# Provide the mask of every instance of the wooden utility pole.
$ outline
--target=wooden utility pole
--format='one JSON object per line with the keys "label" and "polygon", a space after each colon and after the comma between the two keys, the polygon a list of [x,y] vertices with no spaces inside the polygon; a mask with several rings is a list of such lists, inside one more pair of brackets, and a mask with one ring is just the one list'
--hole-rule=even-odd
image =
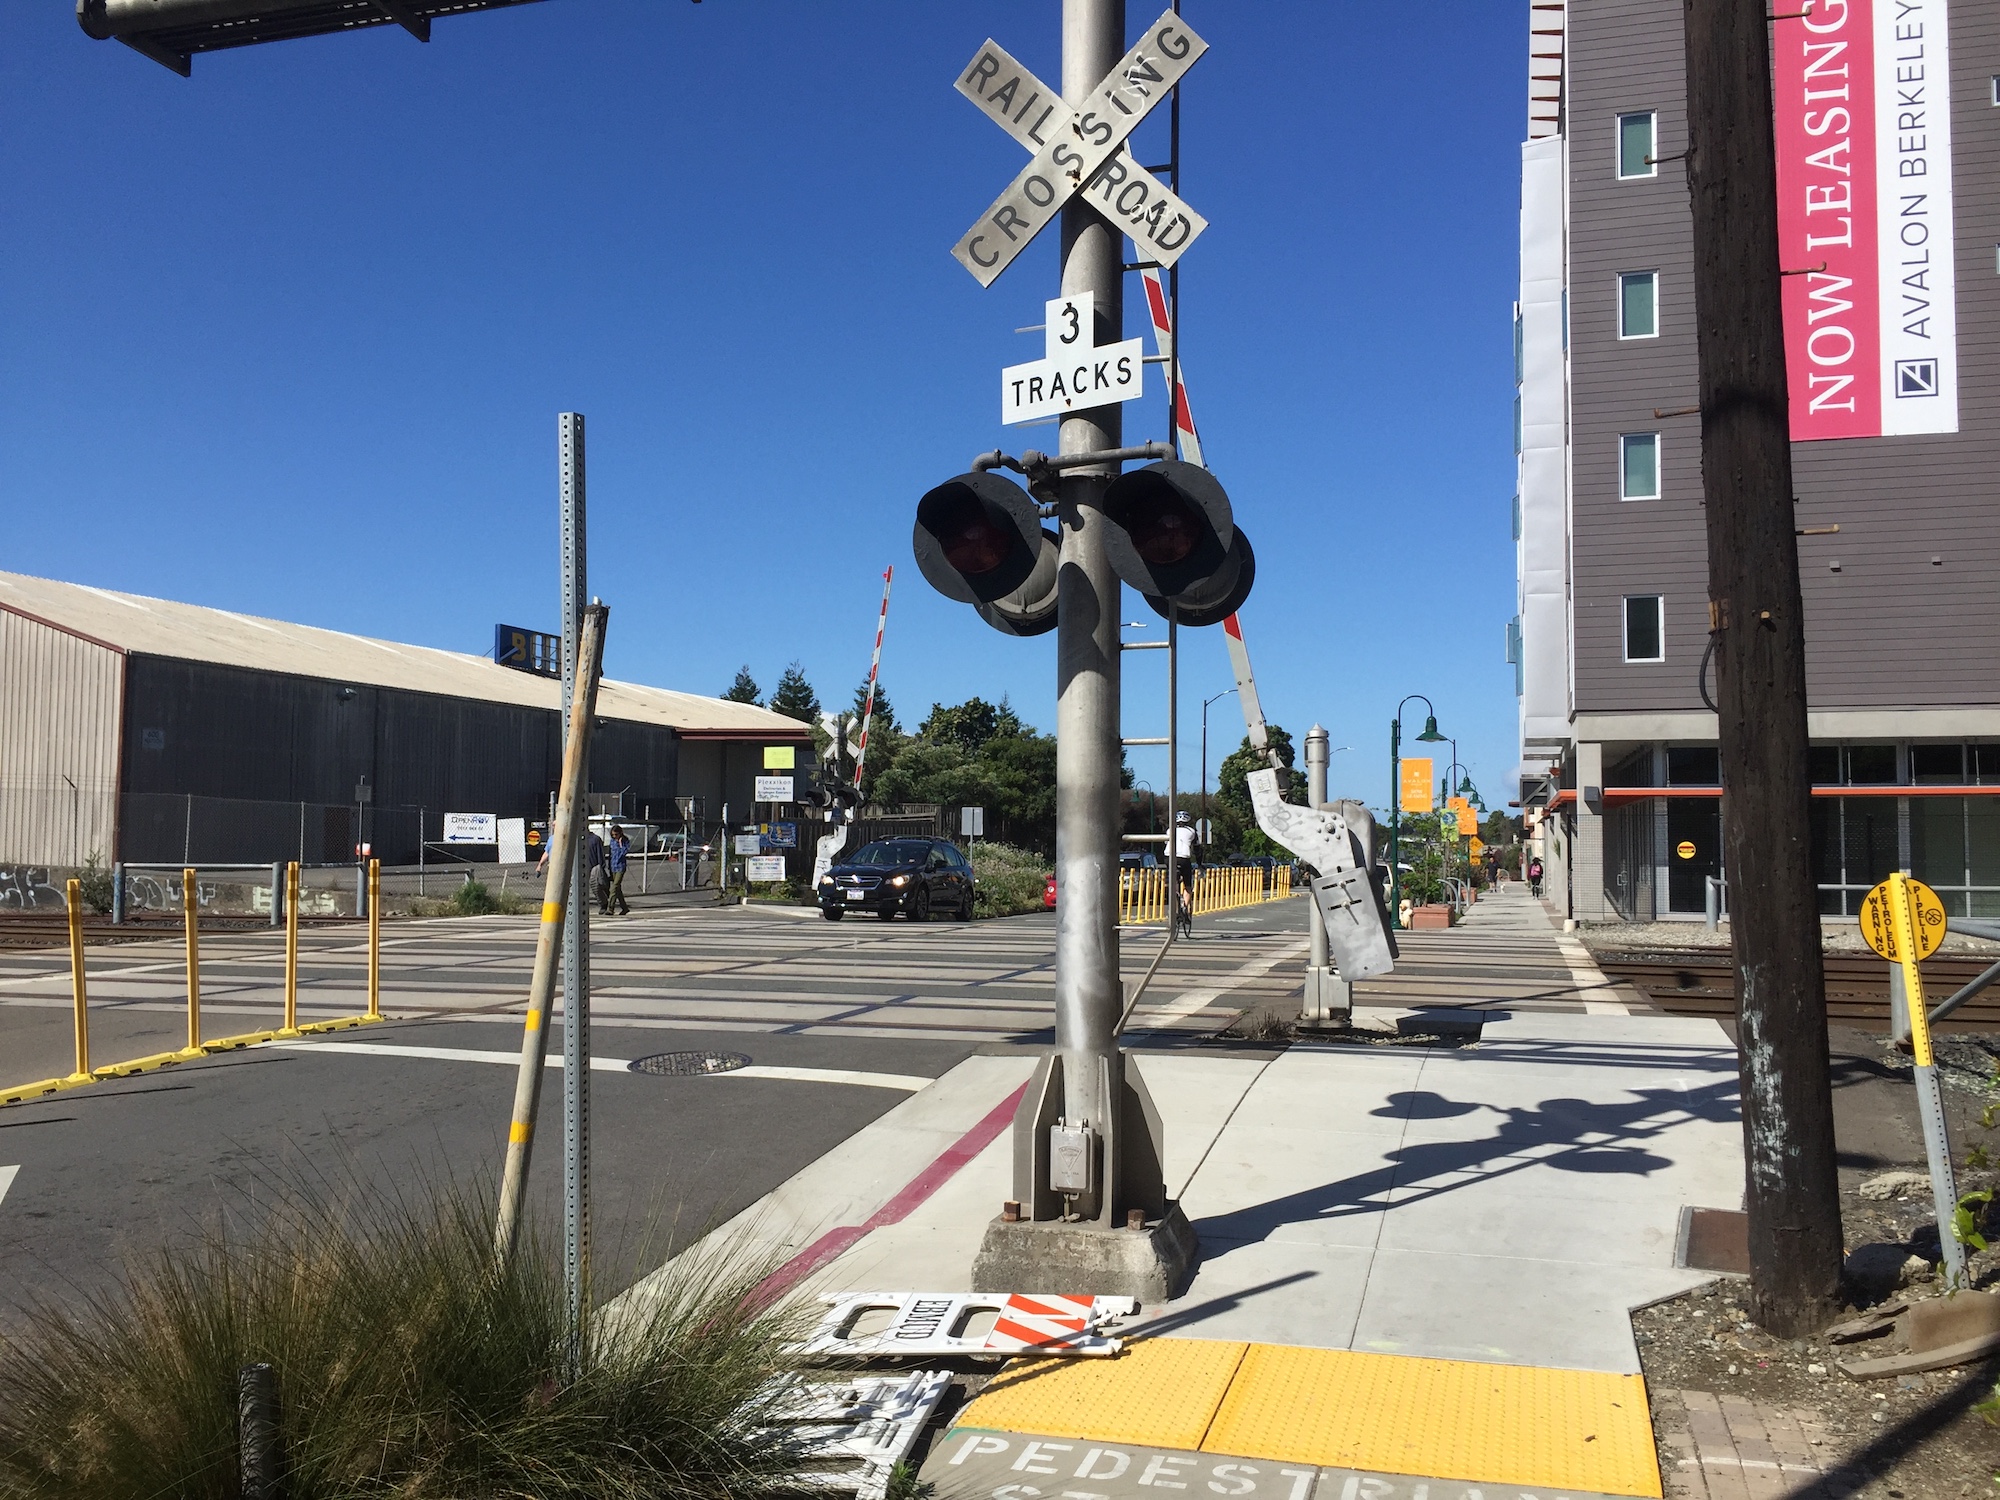
{"label": "wooden utility pole", "polygon": [[1722,821],[1737,994],[1753,1319],[1779,1337],[1797,1338],[1824,1326],[1841,1307],[1842,1252],[1817,892],[1810,861],[1807,705],[1802,603],[1796,551],[1779,243],[1770,46],[1765,0],[1683,0],[1704,493],[1722,783]]}

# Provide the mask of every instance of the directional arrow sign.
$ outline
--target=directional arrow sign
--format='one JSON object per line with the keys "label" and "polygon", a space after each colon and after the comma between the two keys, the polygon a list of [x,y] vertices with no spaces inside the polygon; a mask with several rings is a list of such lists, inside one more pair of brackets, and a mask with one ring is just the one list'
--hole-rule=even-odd
{"label": "directional arrow sign", "polygon": [[1170,10],[1160,17],[1086,98],[1063,130],[1052,136],[953,249],[954,256],[983,285],[990,285],[1072,196],[1093,179],[1150,110],[1165,97],[1206,50],[1207,44]]}
{"label": "directional arrow sign", "polygon": [[[1170,267],[1207,227],[1207,221],[1139,165],[1124,142],[1092,176],[1082,192],[1109,221],[1124,230],[1150,259]],[[1077,112],[990,38],[960,74],[956,87],[1029,151],[1038,152],[1072,128]]]}

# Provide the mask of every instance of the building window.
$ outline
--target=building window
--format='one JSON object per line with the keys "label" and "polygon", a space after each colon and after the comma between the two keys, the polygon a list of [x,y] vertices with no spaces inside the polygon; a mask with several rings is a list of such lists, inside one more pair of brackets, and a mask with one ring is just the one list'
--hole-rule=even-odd
{"label": "building window", "polygon": [[1658,336],[1658,273],[1654,271],[1620,273],[1618,280],[1618,335],[1620,339],[1652,338]]}
{"label": "building window", "polygon": [[1657,177],[1656,150],[1657,133],[1656,124],[1657,116],[1653,111],[1620,115],[1618,119],[1618,177],[1623,180]]}
{"label": "building window", "polygon": [[1660,498],[1660,435],[1656,433],[1621,434],[1621,500],[1647,500]]}
{"label": "building window", "polygon": [[1624,597],[1624,661],[1629,662],[1658,662],[1664,660],[1663,595],[1641,595]]}

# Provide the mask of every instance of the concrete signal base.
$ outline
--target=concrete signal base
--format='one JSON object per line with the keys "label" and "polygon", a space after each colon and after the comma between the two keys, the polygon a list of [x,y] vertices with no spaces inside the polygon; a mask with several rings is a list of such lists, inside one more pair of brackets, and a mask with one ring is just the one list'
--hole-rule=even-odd
{"label": "concrete signal base", "polygon": [[972,1285],[975,1291],[1131,1296],[1143,1304],[1158,1305],[1178,1294],[1188,1282],[1198,1256],[1198,1239],[1177,1202],[1168,1204],[1164,1216],[1148,1221],[1144,1229],[1112,1228],[1093,1222],[991,1220],[973,1268]]}
{"label": "concrete signal base", "polygon": [[[1198,1242],[1183,1212],[1166,1197],[1161,1120],[1134,1057],[1123,1051],[1070,1063],[1079,1070],[1065,1090],[1065,1055],[1055,1050],[1042,1058],[1017,1110],[1013,1127],[1014,1189],[1019,1219],[999,1218],[989,1224],[973,1269],[974,1291],[1131,1296],[1143,1302],[1162,1302],[1184,1288],[1198,1255]],[[1082,1101],[1077,1115],[1094,1123],[1097,1130],[1095,1190],[1065,1195],[1052,1189],[1048,1134],[1072,1096]]]}

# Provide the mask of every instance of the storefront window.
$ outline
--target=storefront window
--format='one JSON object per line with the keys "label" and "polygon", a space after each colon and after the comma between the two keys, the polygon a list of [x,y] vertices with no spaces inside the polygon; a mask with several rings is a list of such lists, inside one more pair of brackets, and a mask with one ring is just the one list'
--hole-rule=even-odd
{"label": "storefront window", "polygon": [[1847,772],[1847,783],[1855,785],[1894,785],[1898,780],[1896,747],[1892,745],[1857,745],[1846,748]]}
{"label": "storefront window", "polygon": [[1964,770],[1964,746],[1954,745],[1911,745],[1910,750],[1912,781],[1919,785],[1966,785]]}
{"label": "storefront window", "polygon": [[1809,753],[1809,774],[1813,785],[1838,785],[1841,781],[1839,746],[1810,746]]}
{"label": "storefront window", "polygon": [[1720,782],[1718,749],[1712,746],[1693,746],[1689,747],[1670,747],[1667,751],[1667,781],[1670,786],[1717,786]]}
{"label": "storefront window", "polygon": [[1957,797],[1922,797],[1910,799],[1910,831],[1911,869],[1916,878],[1937,889],[1945,901],[1948,914],[1967,916],[1963,888],[1969,883],[1966,859],[1966,799]]}

